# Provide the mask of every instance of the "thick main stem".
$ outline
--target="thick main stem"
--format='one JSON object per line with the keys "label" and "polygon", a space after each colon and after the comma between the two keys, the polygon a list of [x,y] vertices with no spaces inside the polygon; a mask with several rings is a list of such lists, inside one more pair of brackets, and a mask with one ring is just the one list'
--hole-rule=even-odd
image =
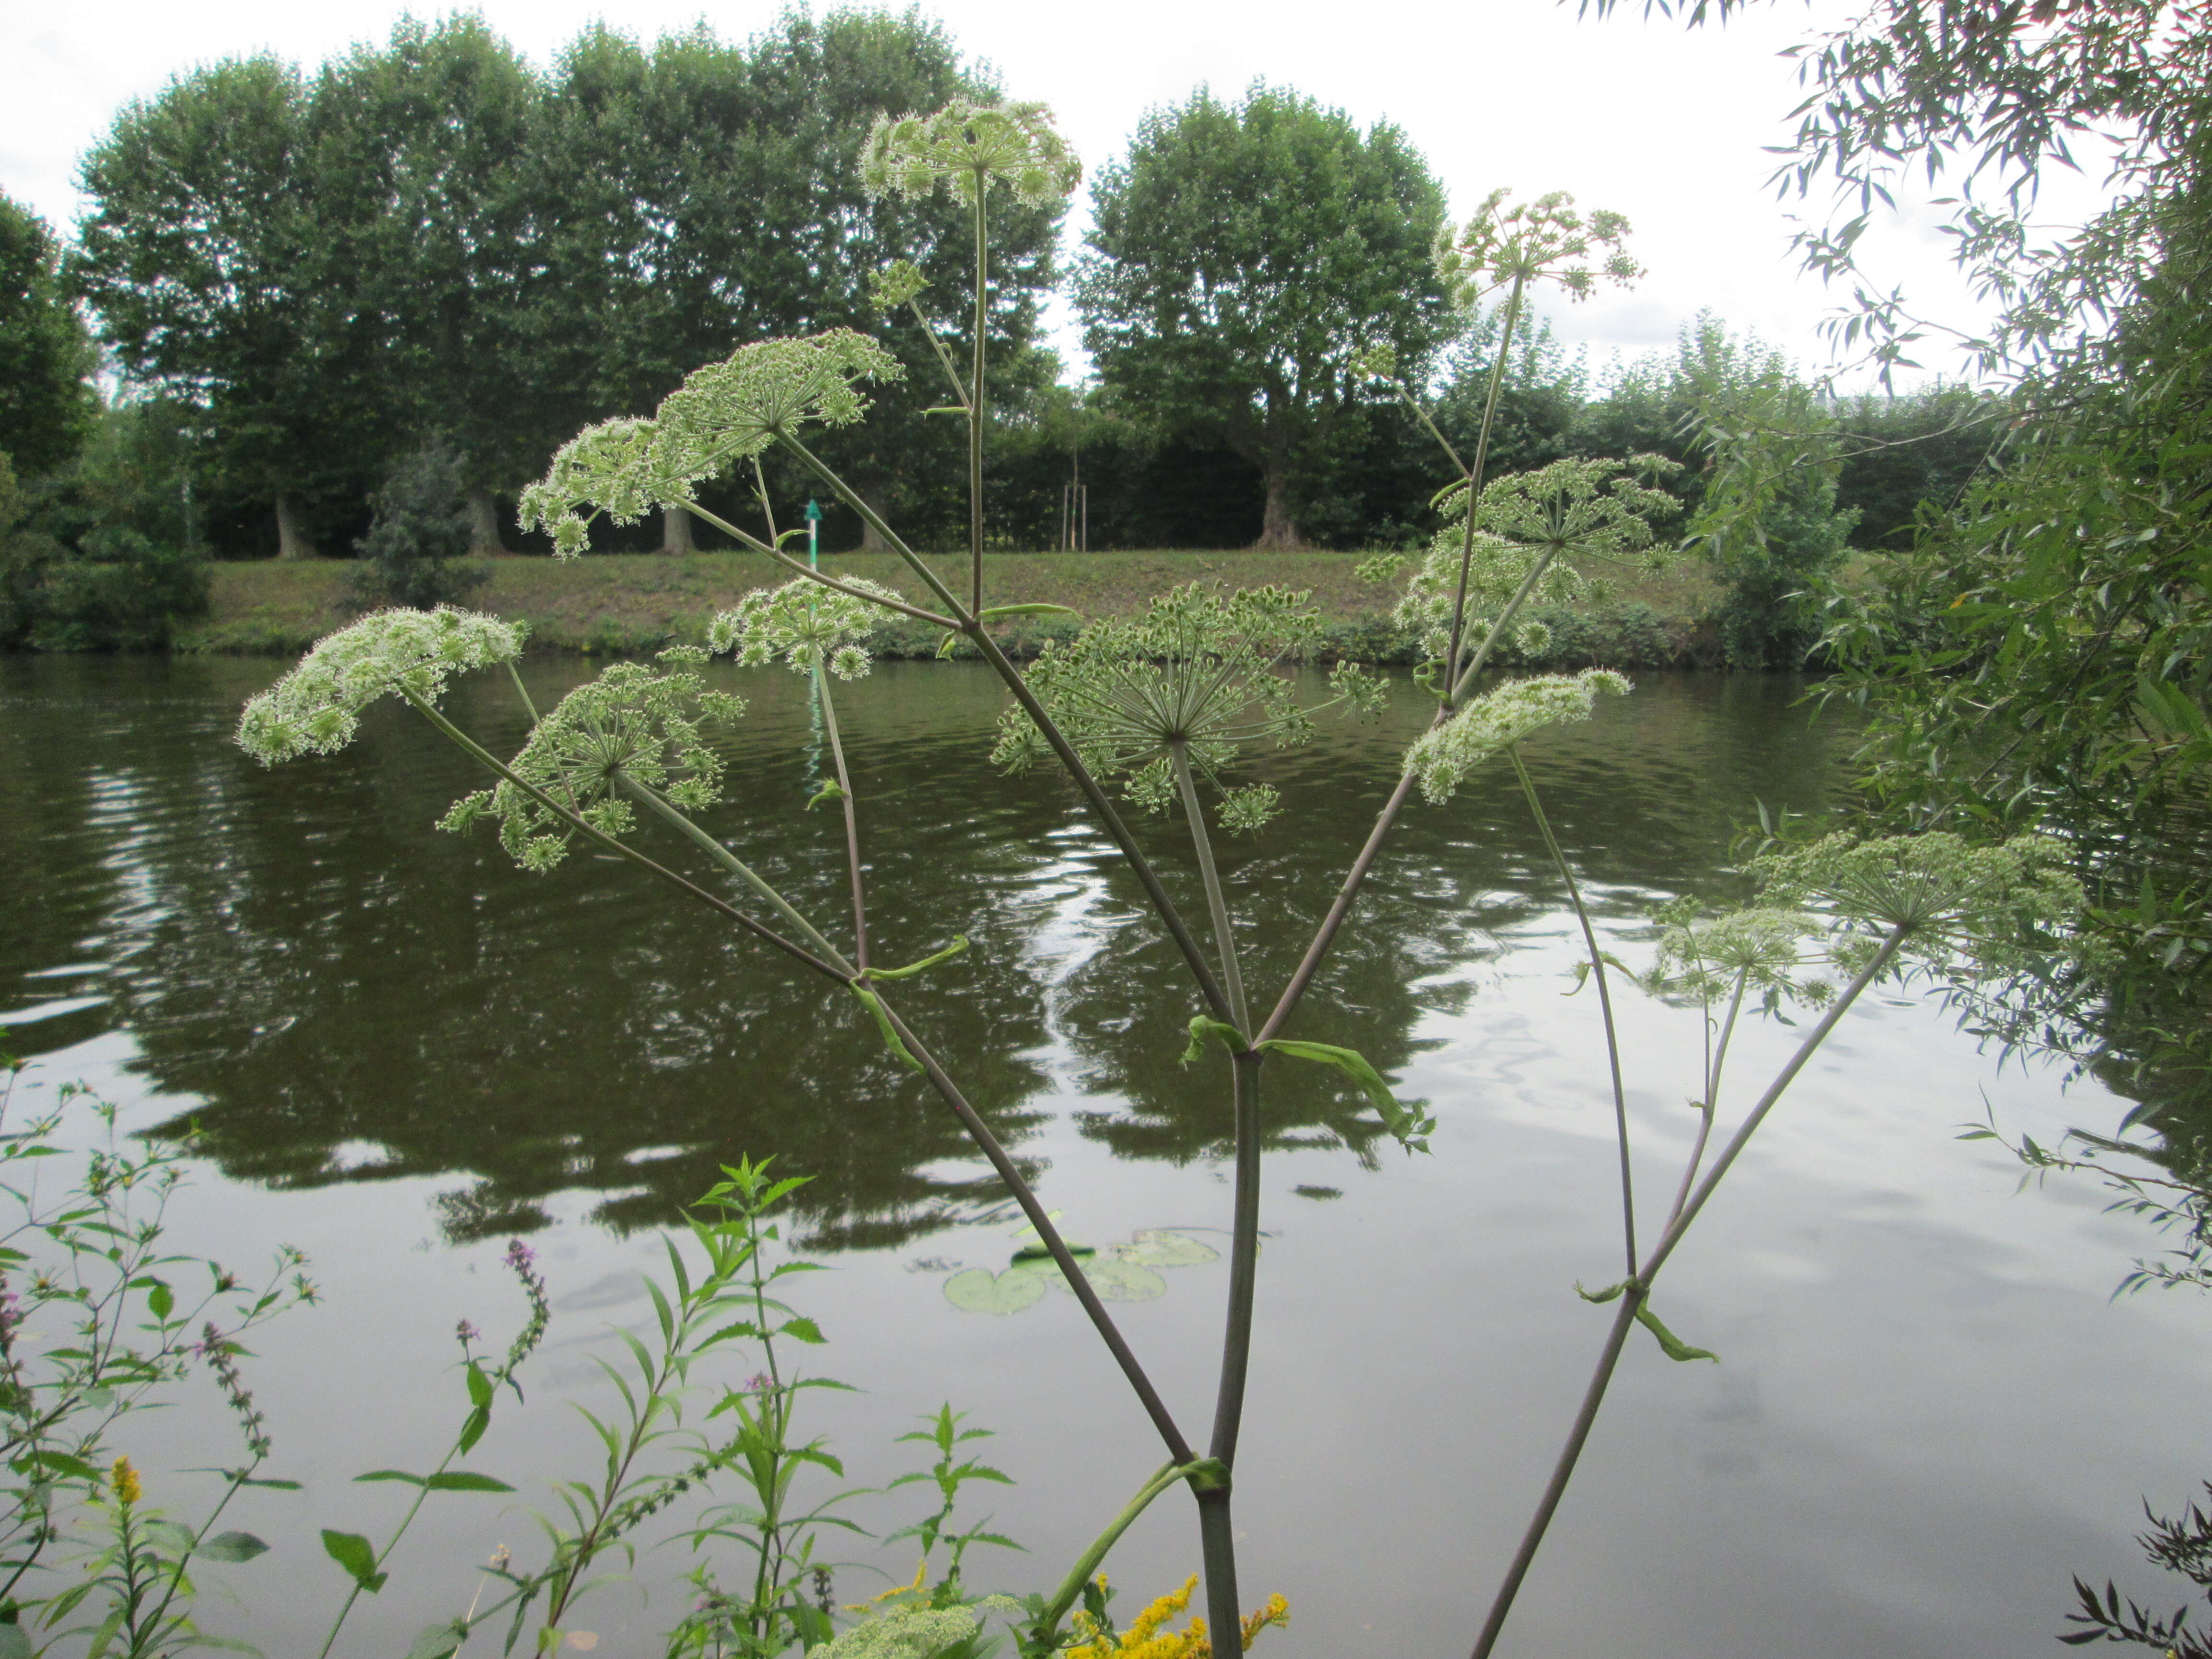
{"label": "thick main stem", "polygon": [[1599,997],[1613,1097],[1620,1182],[1626,1277],[1635,1278],[1638,1267],[1632,1152],[1619,1042],[1602,952],[1573,872],[1551,827],[1516,744],[1508,744],[1507,751],[1541,837],[1565,884],[1583,939]]}
{"label": "thick main stem", "polygon": [[1740,1127],[1688,1205],[1671,1220],[1641,1270],[1622,1287],[1619,1310],[1550,1480],[1512,1561],[1472,1653],[1472,1659],[1488,1659],[1574,1470],[1617,1364],[1626,1337],[1660,1271],[1737,1156],[1846,1011],[1887,966],[1904,940],[1904,927],[1887,935],[1878,952],[1826,1012],[1779,1073]]}
{"label": "thick main stem", "polygon": [[982,562],[983,534],[982,477],[988,276],[987,210],[988,175],[979,169],[974,178],[975,270],[973,368],[969,410],[969,458],[972,580],[970,614],[980,614],[984,608]]}
{"label": "thick main stem", "polygon": [[1188,820],[1219,958],[1221,979],[1232,1019],[1241,1036],[1249,1038],[1249,1016],[1239,963],[1224,889],[1218,872],[1185,743],[1176,742],[1170,745],[1171,763],[1181,801]]}
{"label": "thick main stem", "polygon": [[854,922],[855,965],[865,974],[869,963],[864,882],[856,819],[856,804],[842,748],[826,666],[817,662],[814,674],[815,688],[819,696],[842,801]]}

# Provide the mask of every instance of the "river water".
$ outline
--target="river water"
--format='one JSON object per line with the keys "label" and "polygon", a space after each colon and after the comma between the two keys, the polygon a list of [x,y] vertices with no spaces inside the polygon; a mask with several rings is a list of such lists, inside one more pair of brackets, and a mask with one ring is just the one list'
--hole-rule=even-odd
{"label": "river water", "polygon": [[[1042,1588],[1161,1459],[1149,1427],[1064,1291],[1005,1314],[956,1306],[955,1275],[1007,1267],[1021,1223],[933,1096],[894,1066],[860,1013],[610,861],[580,855],[542,878],[432,823],[477,778],[423,722],[385,706],[344,754],[262,771],[228,744],[239,705],[281,667],[256,661],[0,659],[0,1040],[32,1057],[19,1113],[81,1079],[118,1103],[127,1131],[197,1121],[205,1152],[172,1214],[178,1247],[245,1264],[285,1241],[308,1251],[325,1299],[264,1331],[249,1370],[296,1493],[255,1492],[228,1516],[276,1546],[252,1565],[211,1570],[203,1624],[279,1656],[313,1651],[342,1585],[316,1529],[380,1531],[401,1499],[354,1474],[433,1462],[464,1410],[450,1332],[465,1316],[502,1337],[517,1313],[498,1255],[520,1233],[551,1275],[556,1315],[524,1411],[507,1410],[471,1461],[543,1502],[546,1480],[592,1473],[572,1402],[604,1407],[617,1328],[643,1328],[659,1225],[740,1153],[809,1176],[786,1237],[828,1267],[793,1291],[830,1339],[807,1362],[857,1390],[810,1397],[854,1486],[878,1487],[923,1459],[893,1438],[943,1400],[968,1413],[1014,1482],[977,1506],[1028,1553],[978,1552],[971,1582]],[[1666,1320],[1723,1363],[1673,1364],[1638,1336],[1501,1651],[1513,1655],[1974,1659],[2048,1650],[2078,1571],[2168,1605],[2180,1596],[2136,1561],[2140,1498],[2179,1504],[2212,1465],[2200,1414],[2212,1322],[2185,1297],[2108,1297],[2147,1237],[2078,1179],[2026,1189],[2002,1150],[1954,1138],[1970,1119],[2051,1139],[2071,1122],[2109,1130],[2126,1103],[1981,1050],[1939,1006],[1899,993],[1849,1016],[1668,1270]],[[1619,1276],[1609,1103],[1593,1000],[1571,990],[1571,917],[1519,799],[1492,787],[1409,812],[1295,1034],[1357,1047],[1439,1121],[1431,1158],[1407,1158],[1322,1068],[1272,1066],[1255,1366],[1237,1480],[1247,1599],[1286,1591],[1294,1623],[1262,1643],[1280,1657],[1463,1653],[1571,1412],[1607,1319],[1572,1290]],[[985,760],[1002,693],[972,665],[889,665],[841,695],[868,849],[879,961],[910,961],[964,933],[970,952],[902,990],[902,1002],[1080,1240],[1104,1247],[1153,1229],[1218,1245],[1229,1214],[1220,1066],[1176,1066],[1192,1000],[1134,886],[1056,777],[1000,778]],[[1590,723],[1533,743],[1529,760],[1614,951],[1648,960],[1652,904],[1685,891],[1723,898],[1731,830],[1757,803],[1811,811],[1833,797],[1851,732],[1777,678],[1655,676]],[[1370,822],[1420,712],[1407,687],[1382,728],[1340,727],[1252,769],[1284,792],[1285,817],[1226,852],[1257,999],[1271,998]],[[726,740],[732,799],[708,823],[820,917],[842,915],[842,860],[830,812],[801,811],[825,765],[805,680],[718,669],[753,705]],[[464,1494],[435,1501],[339,1650],[396,1654],[422,1624],[466,1605],[472,1559],[537,1542],[522,1501]],[[1224,1266],[1199,1260],[1133,1279],[1115,1313],[1195,1438],[1209,1410]],[[1698,1019],[1625,993],[1631,1107],[1649,1190],[1668,1185],[1692,1130]],[[198,1397],[123,1434],[159,1501],[186,1512],[229,1449],[220,1413]],[[586,1604],[599,1653],[656,1655],[691,1560],[672,1545]],[[1109,1565],[1127,1612],[1197,1567],[1188,1502],[1170,1494],[1133,1529]],[[841,1601],[911,1576],[913,1545],[839,1544]],[[456,716],[498,749],[523,732],[511,694],[490,681],[456,690]],[[1741,1104],[1794,1039],[1762,1024],[1731,1062]],[[856,1501],[854,1517],[884,1534],[927,1511],[912,1487]],[[1194,915],[1200,898],[1169,823],[1143,830]],[[592,671],[573,659],[529,665],[541,704]]]}

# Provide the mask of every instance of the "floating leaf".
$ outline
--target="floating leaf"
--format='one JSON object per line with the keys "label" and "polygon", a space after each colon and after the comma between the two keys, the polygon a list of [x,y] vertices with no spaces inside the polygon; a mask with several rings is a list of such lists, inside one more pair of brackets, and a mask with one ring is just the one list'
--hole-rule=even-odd
{"label": "floating leaf", "polygon": [[1043,1297],[1046,1284],[1041,1274],[1017,1267],[995,1275],[985,1268],[973,1268],[954,1274],[945,1285],[945,1297],[962,1311],[1007,1315],[1035,1304]]}
{"label": "floating leaf", "polygon": [[1115,1254],[1123,1261],[1152,1268],[1196,1265],[1218,1260],[1219,1253],[1209,1245],[1169,1230],[1142,1230],[1134,1233],[1133,1244],[1115,1248]]}
{"label": "floating leaf", "polygon": [[[1079,1265],[1085,1279],[1101,1302],[1134,1302],[1155,1299],[1167,1293],[1167,1281],[1148,1267],[1112,1255],[1101,1255]],[[1065,1291],[1073,1291],[1055,1263],[1038,1263],[1031,1271],[1046,1282]]]}

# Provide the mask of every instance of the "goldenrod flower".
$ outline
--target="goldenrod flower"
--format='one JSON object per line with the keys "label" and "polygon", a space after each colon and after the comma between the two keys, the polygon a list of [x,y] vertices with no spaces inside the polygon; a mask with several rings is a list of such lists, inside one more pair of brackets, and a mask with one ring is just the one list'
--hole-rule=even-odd
{"label": "goldenrod flower", "polygon": [[[1152,1602],[1116,1639],[1086,1613],[1079,1613],[1075,1619],[1076,1633],[1086,1639],[1066,1652],[1066,1659],[1212,1659],[1213,1650],[1204,1618],[1194,1616],[1184,1629],[1172,1632],[1163,1628],[1187,1611],[1199,1580],[1194,1573],[1178,1591],[1162,1595]],[[1289,1616],[1287,1600],[1277,1592],[1258,1610],[1242,1620],[1241,1650],[1249,1650],[1261,1631],[1271,1626],[1287,1626]]]}
{"label": "goldenrod flower", "polygon": [[137,1504],[143,1494],[139,1475],[126,1456],[118,1456],[113,1464],[112,1473],[112,1486],[118,1501],[126,1507]]}

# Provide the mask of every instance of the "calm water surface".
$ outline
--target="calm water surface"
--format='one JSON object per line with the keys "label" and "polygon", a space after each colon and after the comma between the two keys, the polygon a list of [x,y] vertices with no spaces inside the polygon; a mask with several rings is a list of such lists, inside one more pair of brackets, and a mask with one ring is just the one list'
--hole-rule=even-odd
{"label": "calm water surface", "polygon": [[[527,1232],[552,1273],[557,1314],[526,1412],[505,1415],[472,1461],[525,1488],[590,1466],[564,1401],[604,1403],[593,1359],[642,1319],[657,1227],[741,1152],[814,1176],[786,1231],[831,1267],[801,1288],[832,1342],[809,1358],[860,1392],[812,1397],[856,1484],[878,1486],[918,1461],[891,1438],[943,1399],[999,1431],[994,1525],[1030,1545],[970,1574],[1018,1590],[1043,1585],[1160,1460],[1156,1441],[1064,1292],[1008,1316],[961,1311],[944,1293],[954,1273],[1007,1264],[1020,1221],[932,1095],[892,1065],[859,1013],[606,860],[580,856],[542,878],[430,825],[477,778],[425,725],[386,706],[344,755],[262,772],[228,745],[237,708],[277,664],[0,659],[0,1025],[37,1060],[29,1097],[82,1078],[119,1100],[129,1128],[198,1121],[208,1154],[175,1216],[182,1247],[246,1262],[286,1240],[310,1251],[327,1299],[267,1332],[252,1372],[299,1496],[262,1494],[246,1523],[277,1547],[230,1577],[249,1607],[210,1601],[207,1624],[281,1656],[307,1650],[339,1591],[315,1528],[379,1531],[400,1500],[353,1474],[430,1461],[459,1420],[453,1322],[510,1329],[515,1302],[495,1263],[508,1237]],[[1724,1363],[1680,1366],[1635,1346],[1503,1650],[1515,1655],[1982,1656],[2051,1651],[2074,1571],[2170,1596],[2134,1562],[2139,1495],[2175,1504],[2212,1466],[2197,1402],[2212,1358],[2203,1310],[2182,1299],[2106,1300],[2142,1237],[2078,1182],[2021,1193],[2010,1160],[1953,1136],[1984,1111],[2037,1136],[2115,1121],[2122,1103],[1982,1054],[1935,1007],[1895,998],[1854,1012],[1669,1271],[1665,1317]],[[1606,1320],[1571,1288],[1617,1277],[1609,1119],[1594,1006],[1571,989],[1569,915],[1516,796],[1410,811],[1296,1034],[1358,1047],[1438,1116],[1434,1158],[1409,1161],[1316,1068],[1271,1067],[1261,1310],[1238,1488],[1249,1599],[1285,1589],[1296,1621],[1265,1643],[1279,1657],[1464,1652],[1578,1393]],[[884,961],[910,960],[964,933],[975,947],[902,999],[1079,1239],[1103,1245],[1156,1227],[1217,1243],[1229,1212],[1219,1079],[1175,1063],[1194,1002],[1105,843],[1057,780],[999,778],[984,762],[1001,693],[980,668],[892,665],[844,695]],[[1721,894],[1731,826],[1754,802],[1814,809],[1832,794],[1849,735],[1773,680],[1660,677],[1530,750],[1552,813],[1620,954],[1649,957],[1648,908],[1683,891]],[[1419,714],[1409,696],[1383,732],[1349,727],[1261,765],[1291,810],[1226,858],[1253,946],[1246,975],[1271,997],[1369,823]],[[829,813],[799,811],[825,765],[805,681],[778,671],[743,677],[753,711],[728,739],[732,799],[711,825],[821,916],[841,916],[842,861]],[[535,1542],[526,1510],[468,1495],[432,1508],[347,1650],[384,1653],[468,1599],[468,1559]],[[1119,1315],[1182,1419],[1203,1431],[1224,1275],[1219,1261],[1171,1267]],[[1630,994],[1623,1012],[1647,1183],[1667,1182],[1691,1131],[1697,1022]],[[602,1654],[655,1655],[690,1558],[667,1547],[587,1606]],[[1197,1566],[1187,1504],[1165,1499],[1120,1547],[1112,1576],[1139,1603]],[[173,1502],[229,1451],[216,1415],[196,1407],[131,1446]],[[522,725],[491,684],[456,694],[463,723],[511,749]],[[913,1566],[907,1545],[857,1555],[839,1595],[856,1601]],[[1791,1036],[1760,1028],[1731,1065],[1747,1091]],[[854,1510],[884,1532],[924,1511],[909,1491]],[[589,671],[551,661],[529,672],[542,702]],[[1168,830],[1152,826],[1164,860],[1199,899]]]}

